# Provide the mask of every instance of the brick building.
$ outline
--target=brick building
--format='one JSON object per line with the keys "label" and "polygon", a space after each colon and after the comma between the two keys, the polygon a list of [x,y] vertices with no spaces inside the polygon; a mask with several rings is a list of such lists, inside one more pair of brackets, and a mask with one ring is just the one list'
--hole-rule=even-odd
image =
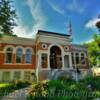
{"label": "brick building", "polygon": [[5,81],[22,80],[31,80],[33,76],[31,74],[36,72],[37,78],[40,80],[45,79],[49,79],[54,73],[55,77],[57,73],[64,74],[70,73],[71,76],[74,77],[76,68],[79,68],[82,73],[86,73],[88,68],[87,51],[87,47],[79,45],[73,44],[71,42],[71,36],[69,35],[62,34],[58,33],[43,31],[39,30],[37,34],[35,39],[21,38],[22,37],[7,36],[5,35],[0,38],[0,81]]}

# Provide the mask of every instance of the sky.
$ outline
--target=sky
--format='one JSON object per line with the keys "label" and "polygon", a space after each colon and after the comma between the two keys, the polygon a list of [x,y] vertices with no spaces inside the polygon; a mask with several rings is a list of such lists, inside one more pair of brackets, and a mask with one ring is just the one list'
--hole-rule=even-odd
{"label": "sky", "polygon": [[70,21],[72,25],[72,29],[73,43],[79,44],[81,43],[93,41],[92,40],[94,32],[98,34],[98,31],[95,25],[97,21],[100,20],[99,18],[98,20],[98,15],[100,14],[100,0],[14,0],[14,4],[18,18],[16,22],[17,22],[18,26],[13,29],[14,33],[21,37],[30,38],[35,38],[37,31],[40,30],[48,31],[53,32],[57,32],[63,34],[69,34],[68,29]]}

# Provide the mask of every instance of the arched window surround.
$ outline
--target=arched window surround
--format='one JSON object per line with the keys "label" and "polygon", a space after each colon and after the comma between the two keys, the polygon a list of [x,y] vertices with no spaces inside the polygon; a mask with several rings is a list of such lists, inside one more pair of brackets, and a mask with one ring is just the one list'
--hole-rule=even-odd
{"label": "arched window surround", "polygon": [[4,58],[4,63],[10,64],[13,63],[13,59],[14,47],[12,46],[6,46],[4,49],[4,55],[5,53]]}

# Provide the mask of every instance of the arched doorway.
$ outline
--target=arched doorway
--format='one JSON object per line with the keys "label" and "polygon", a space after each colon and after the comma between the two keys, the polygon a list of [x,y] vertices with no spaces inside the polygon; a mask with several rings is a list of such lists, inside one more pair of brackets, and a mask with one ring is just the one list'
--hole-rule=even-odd
{"label": "arched doorway", "polygon": [[62,60],[61,53],[61,49],[57,46],[52,46],[50,49],[50,68],[53,69],[61,69],[62,65]]}

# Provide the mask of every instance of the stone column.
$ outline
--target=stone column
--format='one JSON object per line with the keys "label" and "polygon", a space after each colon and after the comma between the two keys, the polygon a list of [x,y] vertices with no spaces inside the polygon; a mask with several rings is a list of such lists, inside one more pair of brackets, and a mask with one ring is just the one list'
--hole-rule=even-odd
{"label": "stone column", "polygon": [[72,61],[71,52],[69,55],[69,60],[70,68],[74,68],[72,66]]}
{"label": "stone column", "polygon": [[21,71],[21,76],[20,74],[21,80],[24,80],[24,71]]}
{"label": "stone column", "polygon": [[1,70],[0,73],[0,81],[2,81],[3,72]]}
{"label": "stone column", "polygon": [[47,61],[48,65],[48,69],[50,69],[50,54],[48,52],[48,60]]}
{"label": "stone column", "polygon": [[73,51],[74,63],[75,69],[76,67],[76,57],[74,52]]}
{"label": "stone column", "polygon": [[62,52],[62,69],[64,69],[65,68],[64,63],[64,54]]}
{"label": "stone column", "polygon": [[14,79],[14,71],[10,71],[10,78],[12,82]]}

